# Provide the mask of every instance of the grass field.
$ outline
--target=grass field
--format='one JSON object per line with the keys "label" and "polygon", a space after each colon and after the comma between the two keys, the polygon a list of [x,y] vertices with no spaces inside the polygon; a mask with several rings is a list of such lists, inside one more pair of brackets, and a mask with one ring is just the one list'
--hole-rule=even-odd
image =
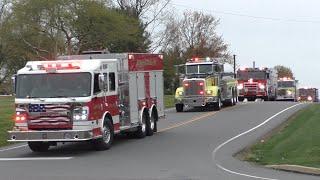
{"label": "grass field", "polygon": [[260,142],[252,147],[245,157],[246,160],[255,162],[259,164],[266,165],[277,165],[282,164],[299,165],[320,168],[320,104],[314,104],[305,109],[302,110],[292,117],[289,120],[280,131],[278,131],[269,139],[264,142]]}
{"label": "grass field", "polygon": [[12,119],[12,118],[14,111],[14,99],[11,97],[0,97],[0,146],[3,146],[8,144],[6,140],[7,136],[7,131],[12,129],[14,123]]}
{"label": "grass field", "polygon": [[164,96],[165,108],[170,108],[175,106],[174,101],[174,95],[166,95]]}

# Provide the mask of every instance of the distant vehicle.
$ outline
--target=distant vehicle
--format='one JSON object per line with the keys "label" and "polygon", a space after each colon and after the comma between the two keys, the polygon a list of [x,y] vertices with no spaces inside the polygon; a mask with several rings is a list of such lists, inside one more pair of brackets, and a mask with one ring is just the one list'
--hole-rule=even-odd
{"label": "distant vehicle", "polygon": [[182,112],[185,106],[192,107],[207,107],[214,110],[220,110],[223,105],[228,105],[232,106],[236,104],[237,100],[237,86],[236,81],[234,78],[234,72],[227,72],[223,69],[228,65],[226,64],[220,63],[221,59],[207,58],[193,58],[183,65],[185,69],[185,73],[182,77],[181,82],[181,87],[176,89],[175,98],[175,104],[177,112]]}
{"label": "distant vehicle", "polygon": [[163,84],[163,55],[159,54],[133,53],[109,54],[91,54],[62,57],[58,60],[48,61],[33,61],[27,62],[26,66],[18,71],[17,75],[13,77],[16,95],[15,102],[15,128],[9,132],[9,142],[27,142],[31,150],[38,152],[46,151],[59,142],[72,142],[89,141],[98,150],[110,149],[115,134],[127,133],[140,138],[153,135],[157,130],[157,124],[159,119],[164,117]]}
{"label": "distant vehicle", "polygon": [[277,74],[275,70],[274,69],[264,68],[240,68],[237,72],[238,87],[239,97],[239,101],[243,101],[244,99],[253,100],[260,98],[266,101],[271,100],[275,100],[276,98],[277,86]]}
{"label": "distant vehicle", "polygon": [[279,101],[296,101],[297,99],[298,94],[297,93],[298,89],[297,88],[297,81],[294,79],[285,77],[283,78],[279,78],[278,83],[277,96],[276,100]]}
{"label": "distant vehicle", "polygon": [[297,91],[299,92],[298,101],[301,102],[319,102],[319,98],[318,89],[316,88],[301,88]]}

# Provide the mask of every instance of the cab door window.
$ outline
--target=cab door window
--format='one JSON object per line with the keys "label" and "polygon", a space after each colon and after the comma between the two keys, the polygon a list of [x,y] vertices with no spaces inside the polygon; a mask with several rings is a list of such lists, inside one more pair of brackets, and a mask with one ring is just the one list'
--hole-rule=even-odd
{"label": "cab door window", "polygon": [[103,73],[104,75],[104,80],[105,84],[104,82],[104,87],[105,91],[108,91],[109,84],[108,83],[108,73]]}
{"label": "cab door window", "polygon": [[109,75],[109,90],[111,91],[115,91],[116,89],[115,72],[114,74],[114,72],[110,72]]}

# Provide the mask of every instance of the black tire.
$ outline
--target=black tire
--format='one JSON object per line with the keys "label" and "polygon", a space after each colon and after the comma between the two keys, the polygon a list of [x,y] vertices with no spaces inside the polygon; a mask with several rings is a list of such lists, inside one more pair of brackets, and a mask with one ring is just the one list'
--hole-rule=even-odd
{"label": "black tire", "polygon": [[219,111],[221,108],[222,106],[221,97],[219,94],[218,98],[218,102],[216,102],[213,104],[213,108],[215,111]]}
{"label": "black tire", "polygon": [[28,142],[28,145],[30,149],[34,152],[46,152],[48,151],[50,146],[49,143],[43,142]]}
{"label": "black tire", "polygon": [[244,97],[238,97],[238,101],[241,102],[245,101],[244,100]]}
{"label": "black tire", "polygon": [[234,91],[232,88],[232,94],[231,99],[226,101],[224,104],[227,106],[231,106],[235,105]]}
{"label": "black tire", "polygon": [[150,121],[149,118],[150,120],[148,113],[146,112],[144,112],[142,118],[142,125],[138,126],[138,130],[135,133],[135,137],[140,139],[146,137],[147,133],[147,127],[146,122]]}
{"label": "black tire", "polygon": [[176,112],[183,112],[184,105],[182,104],[177,104],[175,105],[176,109]]}
{"label": "black tire", "polygon": [[155,129],[157,122],[158,119],[157,114],[155,111],[153,111],[151,117],[147,119],[149,119],[146,123],[146,135],[148,136],[152,136],[154,133],[155,131],[156,133]]}
{"label": "black tire", "polygon": [[237,87],[235,90],[235,93],[236,97],[235,95],[236,104],[239,102],[238,93]]}
{"label": "black tire", "polygon": [[236,90],[233,90],[233,102],[232,106],[233,106],[237,104],[237,95]]}
{"label": "black tire", "polygon": [[112,122],[109,118],[106,118],[104,123],[103,130],[103,137],[95,140],[93,140],[93,145],[95,150],[100,151],[107,150],[111,148],[114,138],[114,130]]}

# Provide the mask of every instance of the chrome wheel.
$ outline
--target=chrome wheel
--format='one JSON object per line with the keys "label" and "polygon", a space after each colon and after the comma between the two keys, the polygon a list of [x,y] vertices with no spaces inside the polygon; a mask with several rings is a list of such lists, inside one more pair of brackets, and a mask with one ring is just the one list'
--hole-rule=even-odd
{"label": "chrome wheel", "polygon": [[150,126],[152,130],[154,130],[155,122],[155,121],[154,117],[151,117],[150,120]]}
{"label": "chrome wheel", "polygon": [[141,127],[142,132],[145,132],[146,130],[146,125],[143,121]]}
{"label": "chrome wheel", "polygon": [[111,132],[109,128],[105,126],[103,129],[103,138],[104,142],[108,144],[110,142],[111,136]]}

